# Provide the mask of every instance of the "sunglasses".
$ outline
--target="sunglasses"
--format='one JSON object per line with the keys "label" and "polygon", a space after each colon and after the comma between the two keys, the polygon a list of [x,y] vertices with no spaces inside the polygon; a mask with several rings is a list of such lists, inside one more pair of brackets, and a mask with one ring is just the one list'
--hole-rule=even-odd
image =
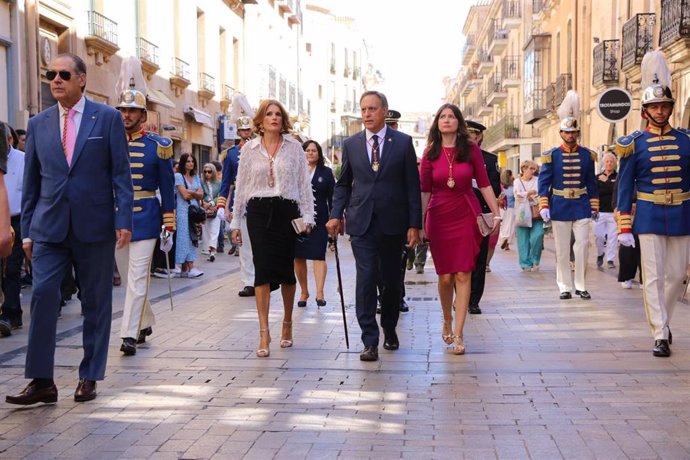
{"label": "sunglasses", "polygon": [[50,70],[46,72],[46,78],[50,81],[52,81],[59,75],[61,79],[65,81],[69,81],[71,79],[72,73],[69,71],[64,71],[66,70],[58,71]]}
{"label": "sunglasses", "polygon": [[206,174],[210,174],[213,172],[209,170],[207,170],[202,171]]}

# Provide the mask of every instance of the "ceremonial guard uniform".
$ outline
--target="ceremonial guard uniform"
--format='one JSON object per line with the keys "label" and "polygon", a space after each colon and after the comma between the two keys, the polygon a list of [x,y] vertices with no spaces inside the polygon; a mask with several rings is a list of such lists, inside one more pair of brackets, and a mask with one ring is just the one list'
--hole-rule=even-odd
{"label": "ceremonial guard uniform", "polygon": [[[228,201],[232,206],[231,187],[233,193],[239,162],[240,150],[246,139],[251,137],[251,130],[252,124],[250,116],[242,116],[237,118],[236,124],[237,130],[241,137],[240,144],[229,148],[221,152],[220,159],[222,161],[224,173],[222,179],[217,204],[221,217],[224,218],[225,208]],[[246,227],[246,220],[244,215],[239,222],[241,223],[242,245],[239,251],[241,275],[242,282],[244,287],[238,294],[242,297],[254,296],[254,279],[255,275],[253,259],[253,254],[249,237],[249,233]]]}
{"label": "ceremonial guard uniform", "polygon": [[544,221],[553,220],[552,225],[556,247],[557,279],[561,299],[571,299],[573,286],[572,273],[569,266],[570,241],[571,233],[574,233],[575,273],[574,282],[575,294],[584,299],[592,298],[586,289],[585,280],[588,251],[590,218],[597,217],[599,206],[597,182],[595,168],[596,153],[577,144],[578,125],[576,117],[566,116],[561,120],[559,128],[565,143],[542,154],[541,159],[542,164],[538,179],[539,209]]}
{"label": "ceremonial guard uniform", "polygon": [[[155,322],[148,295],[151,263],[156,242],[163,225],[167,231],[174,232],[176,223],[174,211],[175,207],[174,193],[173,150],[171,139],[145,132],[139,128],[138,132],[127,132],[134,194],[132,240],[129,246],[116,252],[118,264],[121,268],[128,267],[125,301],[123,311],[120,336],[123,340],[121,351],[128,356],[136,353],[135,338],[137,343],[143,343],[146,336],[151,334],[151,327]],[[131,89],[123,92],[117,109],[136,108],[145,110],[145,96],[139,91]],[[157,196],[157,189],[160,194],[160,202]]]}
{"label": "ceremonial guard uniform", "polygon": [[[633,233],[639,235],[642,264],[645,312],[655,340],[653,355],[663,357],[669,356],[672,337],[669,325],[674,307],[681,293],[689,259],[690,243],[690,131],[672,127],[667,123],[675,102],[668,87],[661,84],[653,84],[645,90],[642,97],[643,117],[651,121],[646,129],[618,139],[615,151],[620,159],[620,172],[618,177],[619,243],[628,246],[634,246]],[[660,117],[658,110],[666,110]]]}

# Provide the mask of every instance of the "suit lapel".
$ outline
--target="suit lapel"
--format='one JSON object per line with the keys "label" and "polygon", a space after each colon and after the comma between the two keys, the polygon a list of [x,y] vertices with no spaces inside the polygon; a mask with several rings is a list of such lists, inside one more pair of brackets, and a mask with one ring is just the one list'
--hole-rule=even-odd
{"label": "suit lapel", "polygon": [[394,142],[392,133],[392,129],[387,128],[385,138],[382,144],[382,154],[381,156],[379,174],[381,173],[387,164],[388,164],[394,150],[393,148]]}
{"label": "suit lapel", "polygon": [[87,99],[85,102],[84,112],[81,120],[70,167],[70,169],[75,165],[85,146],[87,140],[91,132],[97,121],[97,111],[96,106]]}

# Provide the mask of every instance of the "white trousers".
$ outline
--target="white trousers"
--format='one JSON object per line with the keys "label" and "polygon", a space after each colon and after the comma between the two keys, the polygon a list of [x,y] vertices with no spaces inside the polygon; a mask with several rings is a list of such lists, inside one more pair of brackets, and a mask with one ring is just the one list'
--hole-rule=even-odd
{"label": "white trousers", "polygon": [[240,248],[240,263],[241,275],[243,286],[254,286],[255,278],[255,273],[253,261],[253,255],[247,225],[246,217],[242,217],[240,221],[242,241],[242,245]]}
{"label": "white trousers", "polygon": [[211,247],[214,248],[214,253],[217,248],[218,243],[218,239],[220,228],[220,220],[217,216],[212,219],[206,219],[203,224],[201,246],[201,250],[209,251]]}
{"label": "white trousers", "polygon": [[[131,242],[122,249],[116,251],[116,259],[118,267],[122,274],[123,284],[126,291],[120,334],[120,338],[137,338],[139,331],[155,324],[155,319],[148,296],[150,277],[150,270],[156,238]],[[127,269],[126,276],[123,275],[125,266]]]}
{"label": "white trousers", "polygon": [[644,301],[646,316],[655,340],[668,339],[669,322],[678,299],[683,290],[683,281],[686,275],[689,260],[690,244],[690,236],[670,236],[650,234],[639,234],[641,255]]}
{"label": "white trousers", "polygon": [[[593,228],[597,250],[597,256],[604,255],[605,250],[605,261],[614,261],[618,251],[617,230],[617,225],[615,221],[613,213],[606,212],[604,213],[600,213],[597,221],[594,221]],[[604,242],[606,242],[606,246],[604,249]]]}
{"label": "white trousers", "polygon": [[575,241],[573,248],[575,256],[575,266],[574,289],[581,291],[586,290],[585,281],[587,262],[589,238],[589,223],[591,219],[586,218],[575,221],[552,221],[552,227],[554,236],[556,252],[556,262],[557,282],[560,292],[569,292],[573,290],[573,277],[571,272],[569,263],[570,257],[570,251],[571,231],[574,233]]}

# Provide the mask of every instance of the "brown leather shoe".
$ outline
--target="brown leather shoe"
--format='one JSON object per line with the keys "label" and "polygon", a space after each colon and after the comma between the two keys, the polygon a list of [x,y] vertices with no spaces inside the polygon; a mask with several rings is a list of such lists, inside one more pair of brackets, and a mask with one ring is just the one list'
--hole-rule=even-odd
{"label": "brown leather shoe", "polygon": [[82,402],[89,401],[95,399],[97,395],[96,390],[96,381],[80,378],[79,382],[74,395],[74,400],[78,402]]}
{"label": "brown leather shoe", "polygon": [[38,403],[53,403],[57,402],[57,387],[53,384],[46,386],[40,386],[33,382],[28,384],[22,392],[14,396],[6,395],[6,402],[11,404],[22,405],[30,405]]}

